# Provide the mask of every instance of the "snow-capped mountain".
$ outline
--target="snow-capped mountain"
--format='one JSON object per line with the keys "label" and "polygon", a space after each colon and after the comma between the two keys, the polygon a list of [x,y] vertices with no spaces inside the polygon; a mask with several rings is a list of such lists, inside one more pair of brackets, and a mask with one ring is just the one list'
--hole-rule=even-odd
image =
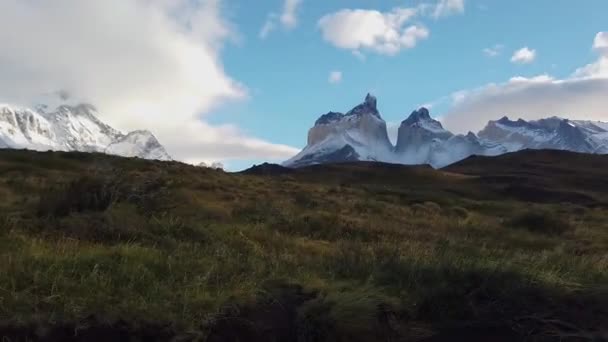
{"label": "snow-capped mountain", "polygon": [[506,117],[496,121],[491,121],[477,135],[471,132],[465,135],[455,135],[444,128],[439,121],[433,119],[427,108],[421,108],[413,112],[399,126],[396,146],[392,146],[387,136],[386,125],[376,108],[376,98],[368,94],[364,102],[346,114],[331,112],[320,117],[309,132],[307,145],[300,153],[284,163],[285,166],[298,167],[314,164],[351,161],[377,161],[406,164],[428,164],[437,168],[445,166],[473,155],[481,155],[492,156],[524,149],[557,149],[588,153],[608,153],[608,123],[570,120],[554,117],[529,122],[524,120],[511,121]]}
{"label": "snow-capped mountain", "polygon": [[521,119],[512,122],[508,117],[504,117],[499,120],[490,122],[479,134],[479,136],[501,144],[510,151],[515,151],[523,149],[557,149],[585,153],[608,153],[608,123],[565,119],[554,117],[533,121],[525,121]]}
{"label": "snow-capped mountain", "polygon": [[301,152],[284,163],[293,167],[305,166],[310,164],[362,160],[385,160],[391,158],[393,147],[388,137],[386,123],[381,117],[377,109],[377,100],[372,95],[368,94],[363,102],[345,114],[337,112],[330,112],[321,116],[310,130],[308,134],[308,144]]}
{"label": "snow-capped mountain", "polygon": [[100,152],[130,157],[138,157],[147,159],[172,160],[165,149],[149,131],[140,130],[131,132],[126,135],[104,123],[98,119],[95,107],[89,104],[80,104],[75,106],[61,105],[53,110],[41,105],[34,109],[17,107],[6,105],[0,105],[0,147],[5,148],[30,149],[41,151],[51,150],[66,151]]}

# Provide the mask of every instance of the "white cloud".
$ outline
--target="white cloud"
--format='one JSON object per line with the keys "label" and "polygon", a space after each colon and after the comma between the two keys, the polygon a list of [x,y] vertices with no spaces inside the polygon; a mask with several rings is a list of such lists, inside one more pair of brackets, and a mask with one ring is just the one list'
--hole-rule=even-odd
{"label": "white cloud", "polygon": [[537,119],[554,115],[574,119],[582,119],[608,121],[608,95],[608,56],[603,55],[595,62],[578,69],[569,77],[562,79],[557,79],[548,75],[541,75],[534,77],[514,77],[504,83],[486,85],[477,89],[461,91],[453,94],[452,107],[444,117],[443,121],[449,129],[459,132],[465,132],[469,130],[478,130],[484,127],[489,120],[494,120],[506,115],[512,118]]}
{"label": "white cloud", "polygon": [[528,48],[529,47],[524,47],[514,52],[514,53],[511,59],[511,62],[519,64],[527,64],[531,63],[535,60],[536,56],[536,50]]}
{"label": "white cloud", "polygon": [[269,14],[259,33],[259,38],[265,39],[273,31],[279,26],[277,20],[283,28],[287,30],[294,29],[297,25],[298,21],[297,14],[299,8],[302,3],[302,0],[284,0],[282,12],[279,16],[275,13]]}
{"label": "white cloud", "polygon": [[600,32],[595,36],[593,48],[601,52],[601,53],[608,54],[608,32]]}
{"label": "white cloud", "polygon": [[95,104],[102,114],[101,119],[123,130],[146,128],[153,131],[173,156],[180,160],[213,159],[248,157],[287,157],[296,150],[286,146],[271,144],[248,136],[231,126],[215,127],[200,120],[199,116],[225,101],[245,99],[248,95],[246,88],[227,75],[223,69],[220,58],[221,49],[226,40],[235,37],[234,28],[223,18],[221,0],[115,0],[93,1],[69,0],[41,1],[1,0],[0,8],[0,101],[27,105],[41,95],[60,90],[68,91],[74,98]]}
{"label": "white cloud", "polygon": [[455,14],[459,14],[464,13],[465,9],[465,0],[439,0],[433,12],[433,17],[438,18]]}
{"label": "white cloud", "polygon": [[325,40],[338,48],[350,50],[357,57],[364,61],[363,51],[370,51],[380,54],[392,56],[398,54],[401,50],[414,48],[418,42],[429,37],[430,31],[420,22],[411,22],[417,17],[432,17],[436,19],[454,14],[464,13],[465,5],[465,0],[438,0],[434,4],[422,3],[415,7],[398,7],[386,12],[364,9],[343,9],[324,16],[319,20],[318,25]]}
{"label": "white cloud", "polygon": [[284,27],[289,28],[294,28],[297,24],[297,16],[296,16],[298,8],[302,1],[303,0],[285,0],[283,11],[281,15],[280,20]]}
{"label": "white cloud", "polygon": [[341,71],[331,71],[328,78],[328,82],[331,84],[336,84],[341,82],[343,77],[343,75]]}
{"label": "white cloud", "polygon": [[493,46],[488,48],[483,49],[483,52],[486,56],[491,57],[495,57],[499,56],[502,52],[504,48],[504,45],[501,44],[497,44]]}
{"label": "white cloud", "polygon": [[430,35],[427,28],[418,24],[406,25],[417,13],[417,9],[409,8],[396,8],[389,12],[381,12],[374,10],[352,9],[344,9],[334,13],[326,15],[319,20],[318,24],[326,41],[339,48],[355,51],[368,50],[381,54],[394,55],[402,50],[415,47],[419,40],[425,39]]}

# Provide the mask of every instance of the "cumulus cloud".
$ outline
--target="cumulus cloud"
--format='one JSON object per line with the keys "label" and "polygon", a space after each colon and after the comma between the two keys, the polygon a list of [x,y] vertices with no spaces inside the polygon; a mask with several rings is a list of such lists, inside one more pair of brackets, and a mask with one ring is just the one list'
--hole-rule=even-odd
{"label": "cumulus cloud", "polygon": [[484,127],[489,120],[494,120],[506,115],[512,118],[538,119],[550,116],[557,116],[578,119],[608,121],[608,95],[608,57],[604,52],[597,61],[578,69],[568,77],[562,79],[558,79],[548,75],[541,75],[533,77],[514,77],[503,83],[491,84],[475,89],[456,92],[452,97],[452,107],[444,117],[443,121],[448,128],[458,132],[465,132],[469,130],[478,130]]}
{"label": "cumulus cloud", "polygon": [[19,104],[29,104],[43,94],[64,90],[76,99],[93,103],[97,106],[104,120],[122,130],[145,128],[152,130],[175,158],[182,160],[210,159],[208,155],[232,157],[286,157],[296,151],[289,147],[275,145],[247,136],[234,127],[214,127],[200,120],[200,116],[226,101],[247,99],[247,89],[224,72],[219,54],[224,43],[235,36],[233,26],[223,18],[221,0],[115,0],[93,1],[70,0],[40,1],[2,0],[0,6],[0,101]]}
{"label": "cumulus cloud", "polygon": [[464,13],[465,9],[465,0],[440,0],[436,5],[433,12],[433,17],[437,18],[451,15],[456,14]]}
{"label": "cumulus cloud", "polygon": [[504,45],[500,44],[497,44],[493,46],[488,48],[483,49],[483,53],[488,57],[495,57],[499,56],[502,52],[504,48]]}
{"label": "cumulus cloud", "polygon": [[328,78],[328,82],[331,84],[336,84],[341,82],[342,80],[343,75],[341,71],[331,71]]}
{"label": "cumulus cloud", "polygon": [[417,10],[413,8],[396,8],[388,12],[382,12],[374,10],[352,9],[345,9],[324,16],[319,20],[318,25],[322,32],[323,37],[326,41],[339,48],[355,51],[368,50],[381,54],[394,55],[403,49],[413,48],[420,40],[425,39],[430,35],[427,28],[419,24],[407,24],[417,14]]}
{"label": "cumulus cloud", "polygon": [[511,62],[518,64],[527,64],[531,63],[535,60],[536,56],[536,50],[528,48],[529,47],[524,47],[514,52],[514,53],[511,59]]}
{"label": "cumulus cloud", "polygon": [[403,50],[414,48],[418,42],[428,38],[430,34],[429,28],[419,22],[412,22],[416,18],[432,17],[436,19],[454,14],[463,13],[465,8],[465,0],[439,0],[431,4],[422,3],[415,7],[398,7],[386,12],[364,9],[344,9],[325,15],[319,20],[318,25],[322,33],[323,39],[338,48],[351,50],[353,54],[361,60],[365,59],[363,52],[368,51],[390,56],[395,55]]}
{"label": "cumulus cloud", "polygon": [[600,32],[595,36],[593,48],[599,50],[603,50],[608,49],[608,32]]}
{"label": "cumulus cloud", "polygon": [[284,0],[283,7],[281,14],[271,13],[268,15],[267,19],[260,30],[259,35],[260,38],[264,39],[274,30],[279,26],[277,20],[283,28],[287,30],[290,30],[296,27],[298,22],[297,14],[298,10],[302,3],[302,0]]}

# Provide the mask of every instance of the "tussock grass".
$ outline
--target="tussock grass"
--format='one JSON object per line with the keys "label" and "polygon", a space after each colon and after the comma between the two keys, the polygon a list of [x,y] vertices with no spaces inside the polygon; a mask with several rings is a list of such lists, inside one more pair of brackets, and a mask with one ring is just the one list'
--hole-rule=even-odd
{"label": "tussock grass", "polygon": [[[102,322],[129,322],[121,327],[135,334],[138,321],[172,327],[169,333],[187,339],[238,336],[243,340],[354,341],[419,340],[454,328],[501,327],[522,337],[547,338],[552,334],[597,335],[608,325],[608,254],[608,212],[601,207],[582,207],[569,204],[535,203],[478,199],[485,190],[493,198],[491,190],[471,182],[471,178],[436,175],[433,170],[417,170],[406,177],[365,178],[365,172],[357,168],[356,178],[310,173],[269,176],[230,174],[173,163],[151,162],[95,155],[13,152],[0,152],[0,193],[11,197],[0,206],[0,332],[2,324],[16,327],[63,322],[79,325],[92,315]],[[15,190],[27,183],[29,192]]]}

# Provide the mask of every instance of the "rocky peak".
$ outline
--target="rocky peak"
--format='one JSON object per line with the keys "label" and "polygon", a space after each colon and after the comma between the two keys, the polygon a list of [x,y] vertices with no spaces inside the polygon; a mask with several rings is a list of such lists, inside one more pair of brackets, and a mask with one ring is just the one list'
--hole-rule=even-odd
{"label": "rocky peak", "polygon": [[406,120],[402,121],[402,125],[405,125],[410,126],[421,121],[435,121],[430,117],[430,113],[428,109],[424,107],[421,107],[420,109],[413,111],[410,115]]}
{"label": "rocky peak", "polygon": [[348,116],[351,115],[356,115],[371,114],[379,118],[381,117],[377,109],[377,98],[374,96],[368,93],[365,98],[364,102],[358,105],[345,114]]}
{"label": "rocky peak", "polygon": [[377,98],[369,93],[368,93],[365,98],[364,103],[370,107],[370,108],[377,109]]}
{"label": "rocky peak", "polygon": [[397,143],[394,150],[398,153],[411,155],[411,159],[413,163],[420,164],[429,163],[432,146],[442,143],[454,135],[443,128],[440,122],[432,118],[427,108],[423,107],[412,112],[406,120],[402,121],[398,131]]}
{"label": "rocky peak", "polygon": [[344,114],[337,112],[331,112],[331,111],[326,114],[322,115],[317,121],[316,119],[315,125],[319,125],[332,123],[333,122],[338,121],[344,117]]}
{"label": "rocky peak", "polygon": [[476,134],[470,131],[466,134],[466,138],[472,141],[474,140],[478,140],[478,138]]}
{"label": "rocky peak", "polygon": [[[533,126],[532,124],[520,118],[519,119],[515,121],[511,120],[506,116],[505,116],[495,122],[500,124],[505,126],[516,127],[529,127]],[[492,121],[490,121],[489,125],[490,124],[495,123]]]}

